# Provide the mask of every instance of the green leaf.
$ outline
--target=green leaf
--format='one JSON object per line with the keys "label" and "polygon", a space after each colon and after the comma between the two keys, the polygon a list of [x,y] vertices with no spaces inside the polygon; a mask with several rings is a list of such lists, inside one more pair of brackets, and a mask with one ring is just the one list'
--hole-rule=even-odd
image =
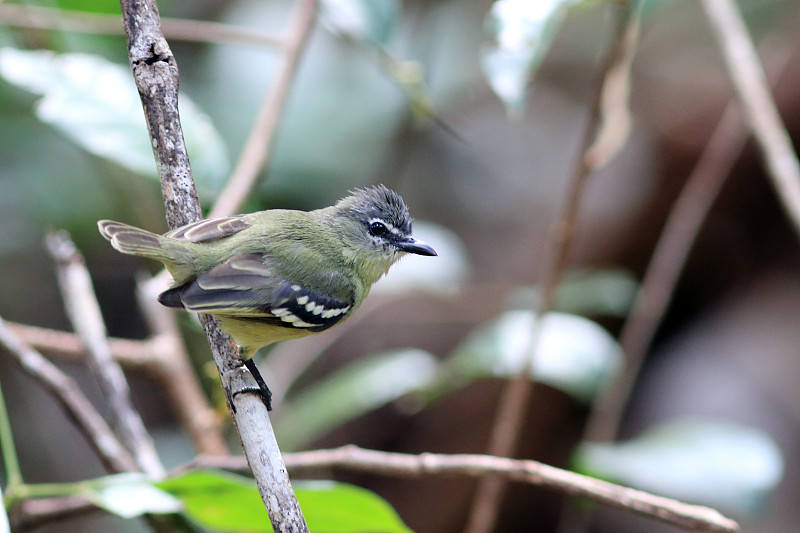
{"label": "green leaf", "polygon": [[[140,175],[157,178],[156,166],[139,98],[129,68],[115,64],[99,56],[84,54],[55,54],[49,51],[26,51],[3,47],[0,51],[0,74],[6,81],[44,97],[36,104],[36,114],[39,119],[55,128],[84,149],[98,156],[112,161]],[[182,96],[180,100],[180,111],[186,144],[193,163],[194,176],[201,194],[212,194],[220,188],[229,170],[227,151],[208,116],[201,112],[189,98]]]}
{"label": "green leaf", "polygon": [[120,6],[115,2],[110,2],[107,0],[57,0],[56,2],[59,8],[67,10],[71,10],[95,13],[120,14]]}
{"label": "green leaf", "polygon": [[186,474],[160,482],[156,486],[183,502],[185,514],[203,527],[218,531],[226,531],[246,533],[272,532],[269,517],[253,480],[245,477],[220,471],[208,470],[196,470]]}
{"label": "green leaf", "polygon": [[410,529],[405,525],[390,504],[372,492],[357,486],[329,481],[301,482],[295,483],[296,492],[302,509],[309,525],[309,529],[315,533],[411,533]]}
{"label": "green leaf", "polygon": [[[211,530],[241,533],[256,533],[272,531],[268,516],[253,480],[242,476],[214,470],[198,470],[158,483],[158,487],[184,502],[186,514],[200,525]],[[389,504],[370,491],[351,485],[325,481],[321,482],[299,482],[294,484],[297,496],[310,530],[316,533],[406,533],[410,531]]]}
{"label": "green leaf", "polygon": [[509,115],[515,118],[521,117],[527,97],[527,85],[543,59],[564,19],[567,8],[580,0],[496,0],[484,21],[488,39],[482,49],[481,60],[484,73],[491,87],[505,105]]}
{"label": "green leaf", "polygon": [[294,449],[346,422],[395,400],[412,391],[420,389],[430,383],[436,373],[437,359],[429,353],[418,349],[404,349],[362,357],[284,403],[279,417],[274,421],[276,434],[284,449]]}
{"label": "green leaf", "polygon": [[153,485],[145,476],[138,474],[118,474],[97,479],[87,484],[90,489],[84,494],[95,505],[109,512],[125,518],[131,518],[147,514],[153,514],[174,513],[182,510],[183,506],[177,498]]}
{"label": "green leaf", "polygon": [[[533,374],[534,379],[563,391],[580,401],[588,402],[617,375],[621,367],[620,349],[613,337],[597,324],[583,317],[561,313],[549,313],[544,317],[534,363]],[[529,311],[509,311],[473,332],[452,354],[443,368],[445,375],[459,387],[474,380],[487,377],[513,378],[521,369],[527,354],[535,324],[534,314]]]}
{"label": "green leaf", "polygon": [[357,40],[369,40],[384,44],[390,36],[399,12],[399,0],[321,0],[320,20],[332,33]]}
{"label": "green leaf", "polygon": [[755,514],[761,509],[765,500],[781,479],[783,471],[783,460],[780,450],[771,438],[760,430],[732,423],[705,419],[683,419],[657,426],[636,439],[622,443],[584,443],[576,452],[574,463],[579,472],[666,496],[713,507],[730,514],[742,517]]}

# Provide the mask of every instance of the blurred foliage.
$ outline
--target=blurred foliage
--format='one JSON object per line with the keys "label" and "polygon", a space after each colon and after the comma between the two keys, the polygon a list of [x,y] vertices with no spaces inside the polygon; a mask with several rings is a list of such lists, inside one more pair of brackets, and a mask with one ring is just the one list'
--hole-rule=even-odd
{"label": "blurred foliage", "polygon": [[[81,54],[56,54],[46,51],[25,51],[6,48],[0,50],[0,75],[7,81],[43,97],[34,107],[37,117],[43,122],[53,126],[74,142],[91,153],[119,164],[137,174],[158,180],[152,149],[140,100],[128,68],[111,63],[100,57]],[[226,147],[207,116],[201,112],[185,94],[180,100],[180,113],[187,150],[193,155],[193,174],[200,196],[207,199],[219,192],[229,170]]]}
{"label": "blurred foliage", "polygon": [[[530,371],[532,379],[554,387],[569,394],[579,401],[588,403],[617,376],[621,368],[621,356],[619,347],[611,335],[595,323],[582,317],[560,313],[551,313],[544,316],[541,325],[537,325],[532,311],[508,311],[488,324],[479,326],[453,353],[445,364],[443,371],[446,381],[463,386],[473,380],[493,376],[512,379],[522,370],[531,349],[531,342],[536,342],[534,362]],[[533,341],[534,332],[538,332],[538,338]]]}
{"label": "blurred foliage", "polygon": [[708,419],[685,419],[671,421],[652,428],[637,438],[626,442],[608,444],[596,443],[584,443],[575,453],[574,464],[579,472],[654,493],[716,508],[739,518],[751,517],[763,510],[767,497],[781,480],[784,468],[783,457],[775,442],[763,432],[750,427]]}

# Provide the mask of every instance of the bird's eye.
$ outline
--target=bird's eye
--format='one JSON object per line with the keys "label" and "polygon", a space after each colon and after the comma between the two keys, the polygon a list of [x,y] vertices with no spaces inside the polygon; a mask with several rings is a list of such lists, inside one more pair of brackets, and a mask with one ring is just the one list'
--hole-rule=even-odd
{"label": "bird's eye", "polygon": [[369,228],[369,233],[374,236],[378,236],[382,235],[387,231],[387,227],[381,222],[375,221],[370,223]]}

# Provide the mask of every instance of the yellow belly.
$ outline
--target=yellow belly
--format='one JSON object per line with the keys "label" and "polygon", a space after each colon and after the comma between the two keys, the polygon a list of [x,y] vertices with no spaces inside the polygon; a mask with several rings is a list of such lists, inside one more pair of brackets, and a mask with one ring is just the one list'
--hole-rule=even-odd
{"label": "yellow belly", "polygon": [[229,317],[217,315],[222,329],[232,337],[242,348],[242,357],[249,358],[260,348],[273,343],[307,336],[316,333],[305,328],[286,327],[273,325],[257,320]]}

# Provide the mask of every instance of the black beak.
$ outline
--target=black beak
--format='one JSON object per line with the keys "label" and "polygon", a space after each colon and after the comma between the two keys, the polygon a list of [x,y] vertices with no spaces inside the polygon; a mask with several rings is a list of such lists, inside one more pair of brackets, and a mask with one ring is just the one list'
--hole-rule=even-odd
{"label": "black beak", "polygon": [[409,236],[407,240],[395,243],[396,248],[401,251],[424,256],[436,256],[438,255],[434,249],[430,246],[419,240]]}

